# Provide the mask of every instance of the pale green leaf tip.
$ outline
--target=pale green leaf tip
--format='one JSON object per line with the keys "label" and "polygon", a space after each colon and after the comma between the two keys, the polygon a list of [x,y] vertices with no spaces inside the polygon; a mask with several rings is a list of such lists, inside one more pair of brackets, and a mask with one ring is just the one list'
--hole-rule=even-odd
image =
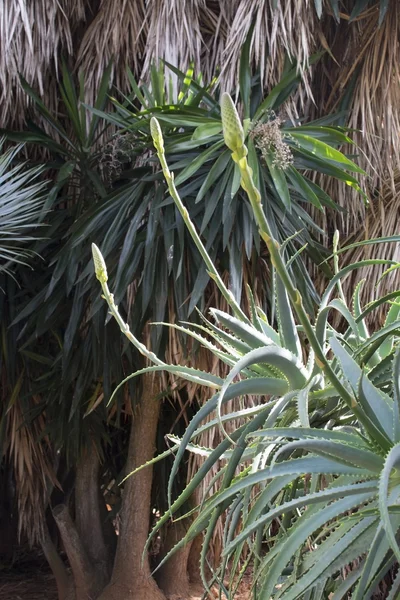
{"label": "pale green leaf tip", "polygon": [[92,243],[92,253],[96,276],[98,280],[102,283],[107,282],[108,278],[107,269],[106,264],[100,250],[99,249],[96,244]]}

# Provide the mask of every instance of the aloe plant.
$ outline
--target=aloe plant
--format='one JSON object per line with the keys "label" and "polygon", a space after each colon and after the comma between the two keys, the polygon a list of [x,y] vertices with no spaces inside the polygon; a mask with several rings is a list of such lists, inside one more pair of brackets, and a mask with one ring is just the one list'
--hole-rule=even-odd
{"label": "aloe plant", "polygon": [[[321,299],[316,319],[312,322],[303,307],[302,298],[292,281],[283,246],[274,239],[247,155],[244,131],[232,99],[224,94],[221,105],[224,139],[240,172],[240,182],[249,199],[260,236],[268,247],[275,273],[277,324],[270,323],[249,292],[251,315],[245,316],[219,277],[182,202],[166,162],[162,132],[154,117],[150,128],[169,190],[211,274],[233,310],[233,315],[212,309],[213,323],[204,317],[202,326],[172,325],[199,341],[231,368],[225,380],[183,365],[165,365],[133,337],[119,314],[107,285],[106,267],[98,247],[94,247],[95,269],[105,297],[124,334],[155,364],[130,376],[163,369],[211,388],[216,392],[194,417],[181,440],[171,436],[176,454],[168,488],[169,509],[150,534],[149,543],[163,525],[177,513],[216,463],[219,467],[213,483],[219,482],[218,492],[207,494],[197,511],[191,511],[192,520],[185,537],[169,555],[204,531],[201,567],[206,590],[213,582],[231,599],[248,564],[253,562],[253,597],[264,600],[332,597],[336,600],[350,596],[358,600],[369,598],[380,583],[400,560],[398,540],[400,484],[398,465],[400,458],[400,291],[395,291],[362,308],[360,301],[360,284],[355,291],[351,306],[347,305],[341,290],[341,281],[353,270],[382,262],[391,270],[397,266],[393,261],[366,260],[340,268],[337,238],[333,259],[334,275]],[[172,484],[186,450],[204,455],[204,463],[182,493],[173,501]],[[208,582],[205,575],[206,554],[219,517],[224,516],[224,547],[221,563]],[[200,447],[195,443],[201,433],[216,426],[225,434],[216,449]],[[228,401],[251,394],[260,398],[255,408],[242,408],[224,415],[221,408]],[[366,318],[386,302],[389,306],[385,324],[370,334]],[[340,331],[333,328],[328,317],[338,311],[347,325]],[[400,576],[392,577],[389,598],[396,599],[400,586]]]}

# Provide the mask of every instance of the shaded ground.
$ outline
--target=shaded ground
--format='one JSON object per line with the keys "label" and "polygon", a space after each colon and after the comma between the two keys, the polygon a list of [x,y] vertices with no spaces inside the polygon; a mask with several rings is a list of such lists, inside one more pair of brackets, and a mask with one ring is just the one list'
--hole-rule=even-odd
{"label": "shaded ground", "polygon": [[[43,556],[38,553],[35,557],[30,554],[23,557],[18,557],[18,561],[14,565],[12,569],[5,569],[0,565],[0,600],[58,600],[57,592],[54,578]],[[183,598],[176,596],[171,596],[168,600],[201,600],[203,591],[201,586],[192,586],[190,598]],[[250,596],[248,584],[247,586],[245,581],[241,590],[241,594],[237,596],[237,600],[249,600]],[[209,600],[213,600],[219,598],[216,590],[214,594]]]}
{"label": "shaded ground", "polygon": [[54,579],[43,557],[39,555],[35,556],[30,555],[25,557],[18,557],[18,562],[14,564],[12,569],[1,568],[0,572],[0,600],[58,600],[57,591]]}

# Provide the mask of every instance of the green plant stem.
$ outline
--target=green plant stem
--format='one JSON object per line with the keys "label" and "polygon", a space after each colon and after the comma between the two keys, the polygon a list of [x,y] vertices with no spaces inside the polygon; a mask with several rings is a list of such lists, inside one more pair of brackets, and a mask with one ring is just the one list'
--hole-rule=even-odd
{"label": "green plant stem", "polygon": [[127,338],[137,349],[141,354],[153,363],[159,366],[167,366],[165,362],[158,358],[156,354],[147,349],[148,348],[134,336],[130,330],[129,325],[125,322],[120,314],[117,306],[114,301],[114,295],[111,293],[107,284],[107,280],[99,274],[96,269],[96,275],[101,284],[103,293],[103,297],[107,303],[111,313],[119,325],[121,331]]}
{"label": "green plant stem", "polygon": [[[158,137],[161,135],[161,130],[154,116],[151,120],[153,124],[152,134],[154,143],[161,166],[168,188],[169,192],[177,207],[193,240],[201,255],[205,263],[210,277],[215,282],[224,298],[237,316],[248,324],[252,324],[236,301],[232,293],[228,290],[213,263],[213,262],[200,238],[194,225],[190,218],[188,211],[184,205],[176,188],[174,181],[174,175],[169,169],[166,159],[164,149],[163,140]],[[155,129],[158,135],[154,134]],[[154,125],[157,124],[157,129]]]}

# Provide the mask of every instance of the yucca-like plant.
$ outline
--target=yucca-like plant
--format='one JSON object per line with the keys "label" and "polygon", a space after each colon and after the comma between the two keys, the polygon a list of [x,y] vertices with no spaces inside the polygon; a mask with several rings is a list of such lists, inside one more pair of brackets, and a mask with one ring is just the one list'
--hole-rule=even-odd
{"label": "yucca-like plant", "polygon": [[[214,79],[205,83],[193,66],[185,73],[168,63],[151,69],[151,85],[137,83],[132,73],[128,72],[132,90],[122,103],[113,98],[115,111],[110,114],[93,109],[95,113],[120,128],[117,138],[127,145],[130,139],[142,152],[142,163],[152,162],[153,145],[149,129],[151,117],[156,116],[162,128],[166,157],[175,174],[182,198],[196,226],[204,237],[206,247],[212,252],[219,246],[229,250],[229,267],[233,292],[240,299],[242,287],[242,263],[245,253],[248,259],[260,249],[259,234],[240,183],[239,169],[230,159],[230,152],[223,140],[220,103],[221,90]],[[272,233],[279,242],[287,241],[284,247],[287,256],[294,255],[299,247],[305,245],[305,254],[326,276],[332,275],[325,260],[327,252],[317,240],[323,233],[310,215],[312,206],[323,215],[326,209],[341,210],[323,189],[315,183],[315,174],[321,173],[340,181],[360,192],[357,176],[365,172],[338,149],[352,142],[344,128],[337,126],[338,114],[329,115],[313,123],[303,114],[297,119],[287,117],[288,100],[295,96],[304,80],[299,64],[287,59],[278,84],[265,95],[260,88],[260,73],[252,74],[249,58],[251,35],[242,48],[239,71],[240,105],[244,116],[243,135],[248,147],[248,159],[263,200],[268,199],[267,214]],[[289,267],[309,312],[317,295],[301,254],[296,256]],[[169,81],[164,72],[166,65],[178,80],[177,99],[172,103]],[[193,310],[204,273],[201,268],[189,305]],[[163,209],[167,218],[174,207],[165,202]],[[315,64],[322,56],[317,54],[310,57],[310,65]]]}
{"label": "yucca-like plant", "polygon": [[[333,259],[335,274],[323,295],[315,322],[311,322],[303,307],[302,298],[292,282],[282,247],[273,237],[247,156],[244,132],[234,104],[228,95],[223,96],[221,106],[224,139],[239,169],[241,185],[248,195],[261,238],[266,242],[275,272],[277,323],[274,327],[255,303],[249,290],[251,316],[245,315],[219,277],[181,201],[165,159],[164,144],[159,123],[152,118],[151,131],[169,190],[214,280],[231,307],[233,315],[213,310],[214,323],[207,320],[195,329],[176,324],[232,368],[226,380],[182,365],[166,365],[133,337],[119,313],[108,288],[106,267],[98,248],[94,247],[95,269],[111,311],[126,336],[155,365],[132,375],[163,369],[216,390],[190,423],[182,439],[172,438],[176,454],[168,489],[170,508],[153,529],[149,542],[169,519],[174,517],[214,465],[220,465],[212,483],[218,483],[218,492],[206,494],[202,503],[191,514],[192,520],[185,537],[169,554],[205,531],[201,565],[206,590],[214,582],[231,599],[248,564],[253,563],[253,597],[265,600],[272,598],[293,599],[341,598],[368,599],[390,571],[390,599],[397,598],[400,582],[395,566],[400,559],[398,540],[400,484],[398,465],[400,461],[400,314],[399,291],[395,291],[362,308],[360,301],[360,285],[355,291],[351,307],[346,304],[340,284],[351,271],[373,265],[380,261],[361,261],[339,270],[339,253],[336,247]],[[178,498],[172,501],[172,484],[186,449],[205,456],[204,463]],[[221,564],[208,582],[205,575],[208,545],[220,516],[224,515],[224,547]],[[250,394],[260,396],[259,404],[223,415],[220,407],[228,401]],[[365,317],[384,304],[390,305],[384,327],[370,335]],[[218,426],[225,435],[216,448],[197,447],[196,440],[203,431]],[[329,324],[330,314],[337,310],[348,324],[340,332]],[[239,424],[228,436],[227,422]],[[398,266],[385,260],[389,271]]]}

